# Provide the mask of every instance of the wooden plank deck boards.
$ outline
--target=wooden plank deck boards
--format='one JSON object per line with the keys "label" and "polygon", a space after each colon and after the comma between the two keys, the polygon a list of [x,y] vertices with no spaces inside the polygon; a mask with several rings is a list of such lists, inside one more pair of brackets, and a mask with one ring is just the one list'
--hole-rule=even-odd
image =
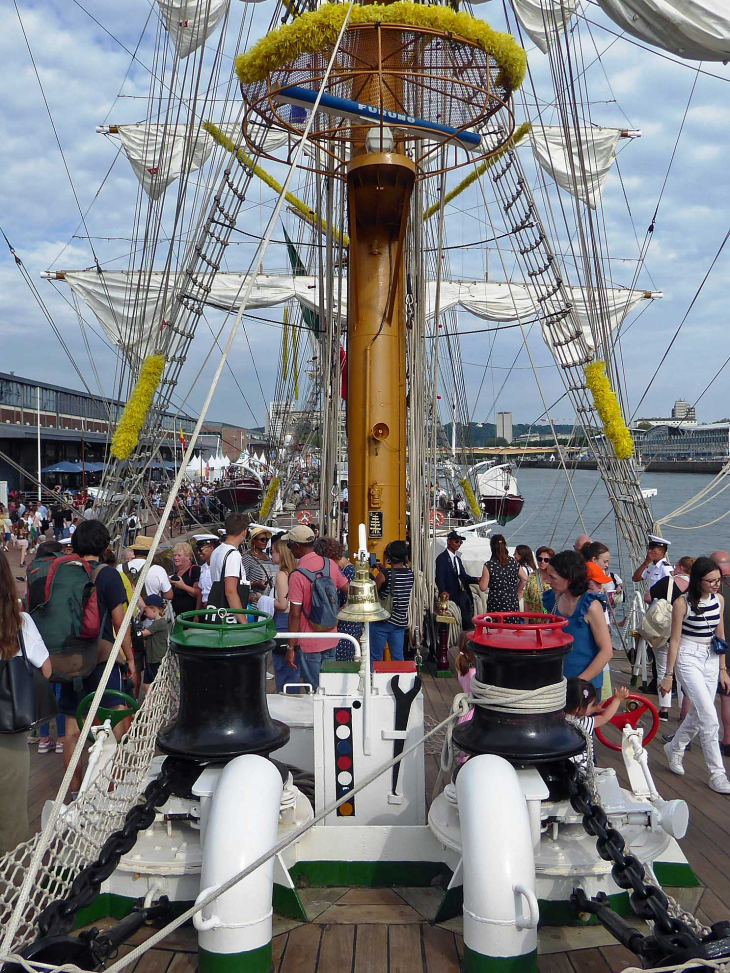
{"label": "wooden plank deck boards", "polygon": [[[374,973],[379,970],[388,970],[388,935],[389,927],[385,924],[378,925],[365,925],[356,927],[354,963],[352,969],[353,973]],[[325,973],[324,967],[321,973]]]}
{"label": "wooden plank deck boards", "polygon": [[389,933],[389,973],[422,973],[423,969],[421,927],[414,925],[403,925],[390,928]]}

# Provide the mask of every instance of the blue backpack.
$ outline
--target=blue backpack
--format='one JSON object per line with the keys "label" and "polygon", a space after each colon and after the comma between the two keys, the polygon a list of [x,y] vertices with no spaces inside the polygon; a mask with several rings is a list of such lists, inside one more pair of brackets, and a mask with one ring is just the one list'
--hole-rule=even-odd
{"label": "blue backpack", "polygon": [[328,558],[323,558],[323,568],[314,572],[304,568],[296,567],[292,573],[297,572],[302,573],[311,584],[311,606],[309,615],[304,613],[312,628],[318,631],[330,631],[336,628],[339,605],[336,587],[330,573],[330,562]]}

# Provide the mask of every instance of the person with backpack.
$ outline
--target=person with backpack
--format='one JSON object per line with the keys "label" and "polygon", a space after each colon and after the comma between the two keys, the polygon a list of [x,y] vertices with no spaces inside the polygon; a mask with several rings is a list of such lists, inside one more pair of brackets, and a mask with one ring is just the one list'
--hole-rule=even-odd
{"label": "person with backpack", "polygon": [[[211,585],[207,603],[218,608],[243,609],[248,607],[247,592],[251,590],[248,586],[246,571],[243,566],[240,548],[244,540],[247,528],[247,519],[244,514],[235,512],[228,515],[225,521],[225,538],[213,552],[210,558],[210,567]],[[247,624],[247,616],[240,612],[233,616],[238,624]]]}
{"label": "person with backpack", "polygon": [[[71,540],[73,555],[88,566],[98,607],[99,626],[96,640],[97,650],[93,669],[81,678],[79,688],[77,679],[62,681],[59,709],[67,718],[64,751],[64,764],[68,767],[80,730],[75,718],[78,707],[82,700],[97,689],[113,646],[114,632],[120,629],[124,618],[127,595],[121,578],[116,569],[104,563],[103,556],[110,543],[110,534],[100,520],[84,520],[76,529]],[[135,674],[134,659],[130,630],[125,633],[121,648],[131,676]],[[118,661],[113,668],[106,689],[123,691],[122,665]],[[80,763],[71,782],[71,795],[74,800],[81,785],[82,772]],[[113,709],[126,708],[114,697],[102,697],[101,705]],[[55,673],[57,669],[53,645],[46,639]],[[60,588],[58,598],[64,597],[65,592]],[[55,649],[58,655],[63,654],[63,649]]]}
{"label": "person with backpack", "polygon": [[[334,660],[338,639],[337,635],[338,591],[349,592],[349,583],[335,562],[330,559],[316,554],[313,549],[315,534],[309,526],[297,525],[283,538],[297,561],[297,566],[289,575],[289,631],[304,633],[313,632],[322,634],[322,638],[290,639],[285,661],[292,668],[300,668],[302,682],[311,684],[314,691],[319,687],[319,679],[322,663],[327,660]],[[327,637],[326,633],[332,633],[334,637]]]}
{"label": "person with backpack", "polygon": [[[647,613],[654,619],[647,622],[647,632],[653,623],[657,638],[648,641],[653,653],[656,665],[657,684],[663,680],[666,672],[669,637],[671,633],[672,606],[677,599],[687,591],[691,569],[695,559],[687,555],[678,560],[672,576],[668,576],[655,583],[649,590],[652,601]],[[660,706],[659,719],[667,722],[672,703],[671,687],[668,693],[659,695]],[[682,720],[686,715],[687,707],[683,707]],[[679,690],[680,706],[683,702],[681,690]],[[659,644],[655,644],[659,638],[664,640]],[[663,602],[655,606],[655,602]]]}

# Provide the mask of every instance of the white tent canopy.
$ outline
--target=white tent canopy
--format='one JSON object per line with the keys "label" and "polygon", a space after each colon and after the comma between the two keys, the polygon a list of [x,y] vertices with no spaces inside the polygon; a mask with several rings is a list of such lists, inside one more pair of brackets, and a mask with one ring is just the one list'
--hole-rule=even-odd
{"label": "white tent canopy", "polygon": [[[166,312],[171,306],[176,280],[174,276],[153,271],[147,287],[147,274],[143,279],[144,301],[140,304],[136,299],[138,273],[88,270],[66,272],[65,277],[75,295],[90,306],[108,337],[130,354],[141,357],[153,350],[157,336],[166,323]],[[441,280],[440,312],[459,307],[486,321],[500,323],[533,320],[540,312],[538,293],[532,285],[516,284],[495,281],[477,282]],[[567,289],[575,314],[562,322],[560,339],[566,361],[581,361],[583,356],[575,341],[576,333],[573,321],[577,321],[591,350],[593,345],[590,323],[591,311],[594,304],[600,303],[604,322],[612,330],[617,328],[627,313],[647,295],[645,291],[607,287],[600,300],[579,287]],[[316,277],[270,274],[257,276],[248,305],[251,310],[275,306],[295,299],[316,313],[320,310],[318,281]],[[222,310],[236,312],[246,287],[247,275],[234,273],[218,273],[213,281],[208,303]],[[343,277],[337,314],[342,322],[347,318],[347,282]],[[436,281],[429,281],[426,286],[427,316],[432,316],[435,308]],[[559,309],[554,299],[545,306],[548,313]],[[168,355],[174,355],[177,341],[168,349]]]}
{"label": "white tent canopy", "polygon": [[[183,170],[192,172],[202,167],[214,149],[216,142],[202,127],[200,121],[192,126],[181,124],[160,124],[148,122],[117,125],[116,128],[125,153],[135,174],[148,195],[153,199],[159,198],[168,186],[178,178]],[[288,133],[278,129],[266,129],[262,126],[250,126],[249,137],[269,153],[288,142]],[[217,123],[217,127],[226,135],[246,148],[242,138],[240,124],[235,123]],[[109,130],[102,127],[98,130],[103,133]]]}
{"label": "white tent canopy", "polygon": [[557,184],[595,209],[600,199],[604,183],[615,158],[617,145],[621,135],[621,129],[597,127],[583,127],[570,133],[570,143],[566,142],[565,134],[562,128],[536,125],[529,134],[534,155],[538,163],[554,180]]}
{"label": "white tent canopy", "polygon": [[730,61],[730,2],[726,0],[598,0],[600,7],[621,28],[631,35],[685,59],[717,61]]}

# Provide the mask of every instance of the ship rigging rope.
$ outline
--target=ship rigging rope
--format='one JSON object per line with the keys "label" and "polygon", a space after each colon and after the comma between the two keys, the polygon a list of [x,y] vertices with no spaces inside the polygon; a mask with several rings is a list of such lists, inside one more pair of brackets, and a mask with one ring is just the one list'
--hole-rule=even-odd
{"label": "ship rigging rope", "polygon": [[160,542],[187,467],[192,459],[193,451],[215,391],[237,334],[242,316],[245,311],[285,199],[285,195],[296,171],[318,109],[319,103],[336,60],[355,0],[350,0],[315,101],[297,145],[283,186],[262,241],[246,275],[247,284],[241,300],[240,308],[232,324],[226,345],[213,377],[199,416],[166,503],[145,562],[139,574],[135,589],[118,632],[72,756],[62,781],[50,815],[26,870],[15,907],[7,925],[0,950],[9,951],[35,883],[51,838],[56,828],[65,797],[82,756],[87,739],[122,643],[136,609],[147,574]]}
{"label": "ship rigging rope", "polygon": [[[513,714],[534,714],[551,713],[565,709],[567,680],[563,677],[560,682],[531,690],[513,689],[482,683],[473,676],[470,693],[459,693],[453,699],[451,716],[461,718],[468,715],[474,707],[481,708],[500,713]],[[447,726],[442,748],[440,769],[443,774],[450,774],[454,764],[453,732],[455,727],[453,722]]]}

